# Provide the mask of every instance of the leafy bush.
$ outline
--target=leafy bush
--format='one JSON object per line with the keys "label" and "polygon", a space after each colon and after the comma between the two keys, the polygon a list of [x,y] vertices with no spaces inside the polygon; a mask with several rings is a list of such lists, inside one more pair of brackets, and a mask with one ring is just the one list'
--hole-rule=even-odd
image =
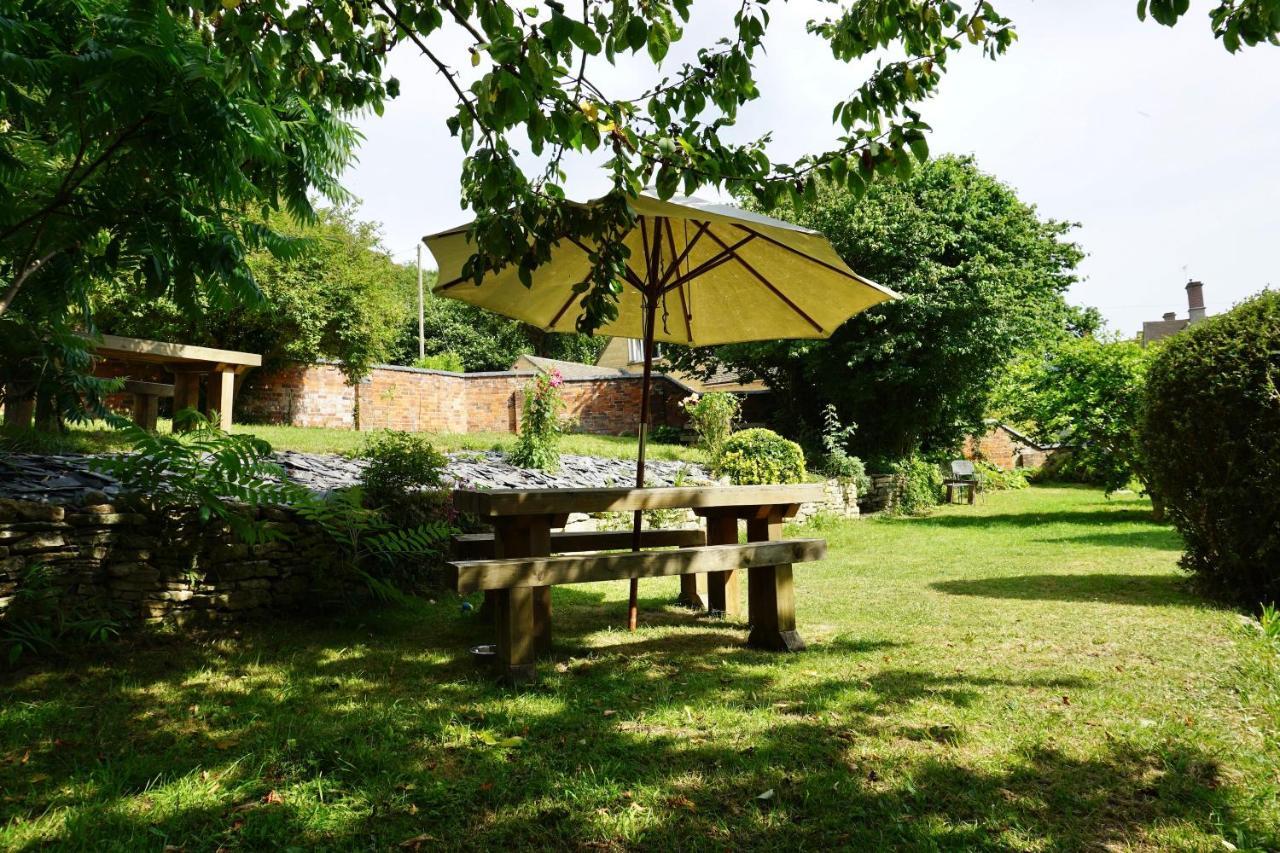
{"label": "leafy bush", "polygon": [[650,440],[656,443],[671,444],[677,444],[681,442],[682,434],[682,430],[678,427],[667,425],[657,425],[650,431],[649,436]]}
{"label": "leafy bush", "polygon": [[690,425],[698,435],[698,444],[706,453],[713,472],[720,472],[720,456],[725,442],[731,434],[741,408],[740,400],[732,394],[725,392],[712,392],[701,395],[694,393],[681,402]]}
{"label": "leafy bush", "polygon": [[243,506],[288,505],[310,494],[287,480],[279,466],[270,461],[271,444],[250,434],[229,434],[219,429],[216,424],[193,410],[183,412],[193,429],[189,432],[166,435],[153,434],[131,424],[121,429],[134,447],[131,454],[94,460],[94,466],[116,477],[124,487],[149,501],[154,508],[194,509],[202,523],[216,519],[228,525],[241,540],[252,544],[279,537],[277,530],[243,511]]}
{"label": "leafy bush", "polygon": [[844,447],[857,430],[856,424],[842,425],[835,406],[829,403],[823,411],[823,423],[822,442],[825,453],[824,460],[824,469],[828,475],[844,483],[852,483],[857,495],[864,495],[870,493],[871,481],[864,464],[858,457],[849,455]]}
{"label": "leafy bush", "polygon": [[888,511],[896,514],[917,515],[925,514],[940,502],[944,477],[938,466],[918,456],[914,455],[890,464],[890,471],[895,479],[895,492]]}
{"label": "leafy bush", "polygon": [[720,469],[735,484],[743,485],[800,483],[804,478],[806,471],[803,452],[798,444],[783,437],[768,429],[755,428],[734,433],[724,441],[720,455]]}
{"label": "leafy bush", "polygon": [[413,361],[412,366],[416,368],[460,373],[465,371],[464,362],[460,356],[452,352],[445,352],[437,354],[419,357]]}
{"label": "leafy bush", "polygon": [[1006,417],[1025,425],[1034,436],[1049,443],[1064,438],[1074,447],[1070,454],[1059,461],[1058,473],[1079,481],[1100,484],[1110,493],[1128,487],[1134,479],[1145,481],[1138,435],[1146,373],[1154,350],[1130,340],[1107,340],[1096,337],[1066,338],[1046,350],[1033,352],[1013,362],[998,390],[995,406]]}
{"label": "leafy bush", "polygon": [[516,447],[508,457],[510,463],[517,466],[542,470],[553,471],[559,468],[558,443],[563,430],[560,418],[564,405],[560,390],[564,378],[554,369],[550,375],[539,375],[525,388],[524,395],[523,415]]}
{"label": "leafy bush", "polygon": [[978,461],[975,465],[975,471],[982,491],[990,491],[1012,490],[1028,488],[1029,479],[1032,475],[1032,469],[1018,468],[1006,470],[986,461]]}
{"label": "leafy bush", "polygon": [[1149,370],[1141,437],[1152,494],[1160,502],[1187,544],[1182,563],[1205,587],[1219,595],[1247,604],[1280,599],[1280,419],[1280,292],[1267,292],[1220,316],[1203,321],[1165,342]]}
{"label": "leafy bush", "polygon": [[369,499],[378,504],[390,504],[410,493],[441,487],[442,473],[448,461],[425,437],[407,432],[387,430],[376,432],[367,438],[358,455],[368,462],[361,476],[362,484]]}

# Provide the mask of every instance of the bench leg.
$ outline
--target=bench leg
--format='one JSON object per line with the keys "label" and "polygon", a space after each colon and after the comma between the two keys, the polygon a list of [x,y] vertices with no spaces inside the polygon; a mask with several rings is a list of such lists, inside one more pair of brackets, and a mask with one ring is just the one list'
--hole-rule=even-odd
{"label": "bench leg", "polygon": [[498,590],[485,590],[484,595],[484,599],[479,610],[477,612],[477,619],[480,624],[495,624],[498,605],[497,601],[498,597]]}
{"label": "bench leg", "polygon": [[533,588],[522,587],[497,591],[497,659],[499,679],[507,683],[518,684],[536,679],[535,660],[535,612]]}
{"label": "bench leg", "polygon": [[800,651],[806,648],[805,643],[796,630],[794,596],[793,573],[791,564],[773,566],[755,567],[748,569],[748,581],[751,628],[748,638],[748,645],[755,648],[778,651]]}
{"label": "bench leg", "polygon": [[[710,612],[722,614],[725,618],[737,618],[741,616],[740,595],[738,571],[707,572],[707,605]],[[736,517],[728,516],[707,516],[707,541],[709,545],[726,544],[738,544],[738,521]]]}
{"label": "bench leg", "polygon": [[680,575],[680,591],[677,604],[691,609],[700,610],[706,609],[706,604],[697,588],[697,574]]}
{"label": "bench leg", "polygon": [[149,432],[155,432],[157,427],[158,411],[158,405],[159,399],[156,395],[136,393],[134,394],[133,419],[136,425]]}
{"label": "bench leg", "polygon": [[970,485],[968,488],[968,501],[969,505],[974,505],[976,498],[976,485]]}
{"label": "bench leg", "polygon": [[540,654],[548,654],[552,647],[552,610],[551,587],[537,587],[532,589],[535,644],[535,653]]}
{"label": "bench leg", "polygon": [[174,375],[174,387],[175,391],[173,400],[174,432],[185,431],[186,423],[180,423],[179,414],[187,408],[197,409],[199,405],[201,374],[190,372],[181,372]]}

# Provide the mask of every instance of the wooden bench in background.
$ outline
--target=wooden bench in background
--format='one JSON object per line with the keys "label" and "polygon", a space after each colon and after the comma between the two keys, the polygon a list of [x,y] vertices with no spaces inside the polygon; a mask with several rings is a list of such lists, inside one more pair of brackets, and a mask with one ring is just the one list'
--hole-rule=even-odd
{"label": "wooden bench in background", "polygon": [[[821,499],[821,485],[625,489],[461,490],[454,493],[455,507],[494,525],[494,533],[460,537],[460,554],[474,558],[452,562],[455,588],[463,594],[484,589],[497,623],[499,676],[511,682],[534,678],[534,657],[549,650],[551,641],[551,586],[566,583],[677,575],[681,578],[680,602],[695,608],[706,607],[730,617],[741,617],[739,579],[742,569],[748,571],[749,646],[778,650],[801,650],[805,646],[796,629],[792,564],[821,559],[826,552],[823,540],[782,540],[782,525],[803,503]],[[592,553],[555,557],[551,554],[587,549],[631,548],[631,532],[553,533],[552,528],[563,527],[570,513],[624,512],[687,507],[706,519],[705,545],[700,531],[646,531],[641,548],[677,546],[674,550],[613,554]],[[697,588],[697,574],[707,575],[707,602],[703,602]],[[747,545],[739,545],[739,520],[746,520]]]}
{"label": "wooden bench in background", "polygon": [[175,385],[169,384],[131,380],[125,380],[123,390],[133,395],[133,420],[137,425],[150,432],[156,432],[158,417],[158,404],[160,398],[173,398],[175,394]]}

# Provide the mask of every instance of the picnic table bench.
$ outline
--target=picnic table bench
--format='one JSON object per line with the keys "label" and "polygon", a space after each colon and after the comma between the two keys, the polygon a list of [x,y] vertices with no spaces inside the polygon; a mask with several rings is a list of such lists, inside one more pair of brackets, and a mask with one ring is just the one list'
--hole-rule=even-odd
{"label": "picnic table bench", "polygon": [[[796,629],[792,564],[823,559],[827,545],[823,539],[782,539],[782,522],[796,514],[800,504],[821,499],[821,485],[649,488],[455,490],[455,508],[492,524],[495,532],[457,537],[459,559],[449,564],[455,589],[462,595],[483,590],[496,622],[499,677],[516,683],[535,677],[534,657],[551,649],[551,586],[563,584],[664,576],[680,576],[680,604],[736,617],[741,615],[739,578],[744,569],[748,576],[749,646],[790,652],[805,648]],[[560,532],[571,513],[627,512],[688,507],[705,520],[707,530],[645,530],[639,552],[607,553],[632,548],[631,531]],[[706,574],[706,602],[698,591],[698,574]],[[739,544],[739,520],[746,520],[747,543]]]}

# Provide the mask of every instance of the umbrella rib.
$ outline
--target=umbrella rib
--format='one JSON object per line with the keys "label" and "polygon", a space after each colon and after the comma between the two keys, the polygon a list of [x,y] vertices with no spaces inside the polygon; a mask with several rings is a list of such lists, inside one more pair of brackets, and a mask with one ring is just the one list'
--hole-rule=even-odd
{"label": "umbrella rib", "polygon": [[[685,248],[674,261],[662,278],[661,283],[664,287],[678,270],[680,264],[683,263],[693,248],[710,226],[710,222],[700,222],[693,238],[687,242]],[[674,247],[674,243],[672,243],[672,253],[675,254]],[[668,225],[668,233],[671,233],[669,223]]]}
{"label": "umbrella rib", "polygon": [[[638,276],[631,270],[629,265],[627,265],[625,279],[628,283],[635,287],[643,293],[644,291],[642,284]],[[576,246],[585,253],[591,255],[591,250],[575,237],[568,235],[568,239]]]}
{"label": "umbrella rib", "polygon": [[780,241],[746,226],[733,222],[734,227],[760,238],[787,251],[821,266],[831,271],[860,283],[866,283],[862,278],[827,262],[821,260],[805,253]]}
{"label": "umbrella rib", "polygon": [[711,238],[725,249],[727,253],[759,281],[778,297],[790,308],[804,319],[818,332],[825,335],[825,330],[809,315],[743,258],[737,254],[735,250],[724,244],[722,240],[711,232]]}
{"label": "umbrella rib", "polygon": [[[683,287],[679,287],[677,291],[680,297],[682,318],[686,329],[687,342],[692,345],[693,339],[691,325],[691,320]],[[663,278],[664,284],[678,267],[680,262],[688,252],[691,244],[687,241],[684,253],[679,256]],[[670,218],[666,224],[668,243],[673,258],[677,255],[675,247],[674,236]]]}
{"label": "umbrella rib", "polygon": [[571,292],[569,297],[547,326],[547,329],[553,331],[555,326],[573,303],[578,294],[577,292]]}
{"label": "umbrella rib", "polygon": [[[705,261],[697,267],[664,287],[664,293],[675,289],[734,258],[732,252],[755,239],[755,235],[749,235],[731,246],[727,246],[712,234],[713,239],[721,245],[722,249],[720,253]],[[706,233],[711,234],[709,228]]]}

